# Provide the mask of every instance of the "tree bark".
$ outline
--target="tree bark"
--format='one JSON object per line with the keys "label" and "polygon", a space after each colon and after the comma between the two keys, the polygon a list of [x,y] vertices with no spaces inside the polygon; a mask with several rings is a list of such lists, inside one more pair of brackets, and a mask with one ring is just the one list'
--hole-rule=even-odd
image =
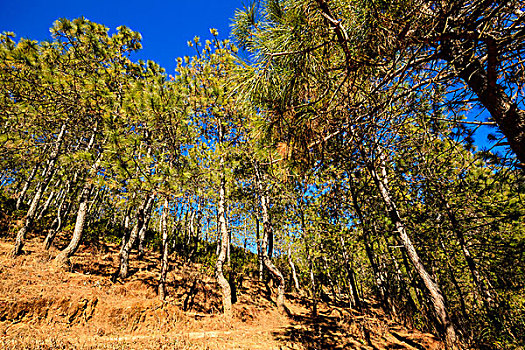
{"label": "tree bark", "polygon": [[300,286],[298,278],[296,271],[295,265],[292,258],[291,251],[291,245],[288,249],[288,262],[290,266],[291,270],[292,277],[296,291],[300,294],[302,295],[304,293]]}
{"label": "tree bark", "polygon": [[12,253],[13,258],[21,254],[26,234],[33,224],[38,206],[44,191],[53,174],[53,170],[56,160],[58,157],[63,138],[66,130],[66,124],[63,124],[58,135],[53,149],[50,155],[48,163],[43,175],[43,179],[37,186],[34,196],[27,214],[24,226],[18,231],[14,247]]}
{"label": "tree bark", "polygon": [[141,228],[139,232],[139,240],[138,253],[137,257],[141,260],[144,255],[144,253],[145,245],[144,247],[146,232],[148,227],[151,219],[151,215],[153,207],[153,203],[154,201],[153,200],[149,202],[145,209],[145,216],[144,223]]}
{"label": "tree bark", "polygon": [[443,295],[438,286],[433,280],[423,265],[411,240],[406,230],[405,225],[390,194],[388,187],[388,181],[385,166],[381,165],[382,174],[380,176],[373,165],[368,164],[368,168],[384,202],[389,216],[395,226],[401,242],[412,264],[423,282],[429,293],[433,308],[436,316],[439,322],[439,328],[444,334],[447,343],[451,346],[455,346],[457,339],[454,327],[450,320],[445,304]]}
{"label": "tree bark", "polygon": [[61,214],[63,213],[64,206],[68,196],[71,190],[72,183],[76,183],[76,179],[79,172],[77,172],[74,177],[73,181],[68,181],[65,189],[60,200],[57,211],[57,215],[51,226],[51,229],[46,236],[44,243],[44,247],[47,251],[50,248],[56,235],[62,227],[63,217],[65,218],[65,215]]}
{"label": "tree bark", "polygon": [[462,48],[456,47],[462,44],[449,41],[442,45],[441,56],[454,68],[458,75],[476,95],[479,101],[489,112],[501,131],[505,136],[511,149],[516,155],[520,163],[519,166],[525,170],[525,111],[520,109],[517,103],[512,102],[511,98],[507,95],[504,88],[497,83],[498,75],[496,71],[497,65],[498,48],[496,42],[492,40],[487,40],[487,71],[478,58],[473,57],[469,51],[465,52]]}
{"label": "tree bark", "polygon": [[[215,274],[222,291],[223,301],[223,311],[226,316],[231,316],[232,312],[232,301],[231,288],[223,272],[223,267],[227,257],[227,253],[229,242],[229,236],[226,224],[225,213],[225,180],[221,168],[219,191],[218,213],[221,238],[219,254],[215,268]],[[222,164],[222,157],[221,162]]]}
{"label": "tree bark", "polygon": [[75,253],[79,246],[82,236],[84,228],[84,224],[86,220],[86,216],[88,215],[88,207],[89,195],[91,188],[90,184],[86,183],[83,188],[80,202],[77,214],[73,235],[69,245],[56,256],[55,261],[58,266],[65,269],[69,268],[71,264],[70,263],[69,258]]}
{"label": "tree bark", "polygon": [[93,186],[88,177],[91,174],[96,175],[100,163],[102,159],[102,154],[98,154],[98,158],[88,171],[82,190],[80,198],[80,202],[77,214],[73,235],[70,242],[67,247],[60,252],[55,259],[56,265],[66,269],[70,267],[71,265],[69,258],[75,254],[80,244],[83,235],[86,219],[89,213],[89,203],[91,192]]}
{"label": "tree bark", "polygon": [[370,244],[369,226],[370,222],[365,217],[361,209],[358,199],[355,186],[354,176],[350,172],[349,179],[349,188],[354,209],[361,224],[362,232],[363,230],[362,238],[367,256],[372,268],[376,282],[379,296],[385,312],[391,312],[395,313],[394,306],[390,299],[387,284],[387,280],[384,276],[384,272],[380,271],[379,267],[375,259],[374,253]]}
{"label": "tree bark", "polygon": [[158,290],[158,295],[161,300],[165,300],[166,294],[166,280],[168,268],[169,260],[168,241],[167,220],[169,208],[169,204],[168,197],[165,195],[163,209],[161,219],[162,248],[161,265],[161,269]]}
{"label": "tree bark", "polygon": [[353,303],[352,307],[356,307],[361,310],[362,304],[359,295],[355,279],[355,274],[350,262],[348,255],[344,238],[341,236],[340,238],[344,261],[345,265],[345,269],[347,270],[348,279],[350,287],[351,297]]}
{"label": "tree bark", "polygon": [[36,221],[37,221],[41,220],[45,213],[48,209],[51,203],[54,198],[55,194],[57,193],[56,188],[58,188],[60,185],[61,180],[59,178],[55,184],[53,188],[54,188],[49,195],[48,198],[41,209],[39,214],[36,219]]}
{"label": "tree bark", "polygon": [[39,163],[37,163],[33,168],[30,174],[26,180],[24,181],[24,185],[17,199],[16,206],[16,210],[19,210],[24,201],[26,193],[30,186],[39,168]]}
{"label": "tree bark", "polygon": [[129,239],[129,230],[131,219],[131,212],[137,193],[138,192],[133,192],[131,199],[128,202],[126,210],[124,214],[123,225],[124,229],[122,233],[122,237],[120,249],[122,251],[123,248],[126,243]]}
{"label": "tree bark", "polygon": [[261,242],[260,227],[260,222],[258,217],[256,215],[255,219],[256,223],[256,237],[257,251],[258,271],[258,277],[259,281],[263,281],[264,273],[264,264],[262,254]]}
{"label": "tree bark", "polygon": [[[230,244],[225,211],[226,211],[225,197],[226,193],[226,185],[224,165],[224,155],[220,154],[219,159],[219,199],[217,208],[218,230],[219,230],[220,242],[219,252],[215,268],[215,273],[217,280],[222,292],[223,310],[224,315],[231,318],[232,312],[232,292],[231,287],[227,279],[225,278],[223,270]],[[222,147],[224,132],[221,118],[217,118],[217,131],[219,152],[223,152]]]}
{"label": "tree bark", "polygon": [[259,197],[261,205],[263,224],[263,237],[261,247],[262,258],[265,266],[272,275],[277,284],[278,293],[276,302],[277,306],[281,311],[285,311],[284,307],[285,299],[284,295],[285,287],[285,281],[283,275],[279,270],[272,262],[270,257],[273,249],[273,227],[271,223],[269,212],[269,203],[268,196],[262,184],[262,176],[257,162],[254,162],[255,171]]}
{"label": "tree bark", "polygon": [[154,198],[155,196],[153,191],[142,203],[139,207],[136,214],[136,221],[130,234],[128,239],[124,245],[123,245],[119,255],[119,267],[115,276],[114,275],[114,280],[117,276],[123,279],[127,278],[129,275],[129,255],[133,246],[136,241],[140,231],[144,224],[145,213],[146,209],[153,205]]}

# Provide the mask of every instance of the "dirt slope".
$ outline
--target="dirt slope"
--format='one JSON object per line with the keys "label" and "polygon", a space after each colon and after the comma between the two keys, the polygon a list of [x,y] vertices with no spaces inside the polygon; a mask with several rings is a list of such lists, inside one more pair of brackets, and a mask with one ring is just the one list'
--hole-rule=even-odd
{"label": "dirt slope", "polygon": [[0,239],[0,348],[7,349],[282,349],[439,349],[441,344],[434,336],[405,328],[385,318],[380,310],[371,308],[365,314],[330,304],[320,304],[318,317],[313,317],[307,308],[308,300],[289,294],[286,299],[290,315],[280,315],[274,304],[275,293],[256,280],[245,279],[238,291],[238,300],[234,307],[234,318],[227,319],[220,315],[220,301],[216,284],[202,266],[185,264],[174,256],[168,279],[168,299],[164,302],[159,301],[156,294],[159,256],[150,252],[142,261],[132,261],[133,275],[125,282],[112,283],[110,278],[117,265],[118,254],[116,246],[103,246],[95,250],[83,246],[73,259],[72,271],[66,272],[55,268],[52,262],[57,250],[43,251],[40,239],[32,239],[26,243],[25,254],[12,261],[9,255],[13,242]]}

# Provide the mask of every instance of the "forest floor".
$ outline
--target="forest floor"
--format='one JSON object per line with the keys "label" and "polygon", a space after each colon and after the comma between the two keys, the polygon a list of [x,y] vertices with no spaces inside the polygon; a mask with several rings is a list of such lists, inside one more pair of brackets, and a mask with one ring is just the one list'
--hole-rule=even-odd
{"label": "forest floor", "polygon": [[220,314],[220,297],[216,283],[202,265],[185,263],[173,255],[168,276],[168,295],[165,302],[159,300],[156,292],[159,273],[159,255],[149,251],[141,261],[132,256],[132,276],[125,281],[111,282],[111,276],[118,264],[118,247],[114,245],[103,245],[95,248],[82,246],[72,260],[71,271],[57,270],[52,261],[58,251],[55,247],[45,252],[41,238],[28,239],[22,255],[14,259],[9,256],[13,243],[11,238],[1,238],[0,243],[0,348],[7,349],[268,349],[440,349],[442,345],[435,336],[408,328],[386,317],[380,309],[371,306],[362,312],[331,303],[319,303],[317,316],[312,316],[307,299],[294,294],[287,294],[286,306],[289,311],[288,315],[280,314],[275,305],[275,291],[254,279],[246,278],[239,285],[233,318],[227,319]]}

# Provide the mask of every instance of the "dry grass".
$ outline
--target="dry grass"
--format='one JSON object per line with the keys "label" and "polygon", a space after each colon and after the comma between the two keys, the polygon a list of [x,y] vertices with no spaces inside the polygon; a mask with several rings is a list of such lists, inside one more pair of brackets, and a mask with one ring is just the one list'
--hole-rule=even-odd
{"label": "dry grass", "polygon": [[291,311],[288,317],[278,312],[273,299],[276,294],[258,281],[246,279],[238,289],[238,301],[234,306],[234,316],[229,320],[220,315],[220,295],[215,281],[203,272],[203,266],[186,264],[174,256],[168,278],[168,297],[166,301],[158,300],[156,291],[159,272],[158,267],[159,255],[150,252],[142,261],[131,261],[132,275],[127,281],[111,282],[111,276],[117,267],[118,252],[116,246],[102,246],[95,249],[83,246],[72,260],[72,270],[67,272],[56,268],[52,261],[58,250],[43,251],[41,239],[31,239],[26,243],[25,254],[13,260],[8,254],[12,248],[12,242],[0,239],[0,348],[7,349],[256,349],[438,349],[441,345],[433,336],[404,328],[388,319],[378,310],[372,308],[365,315],[340,306],[320,304],[318,317],[312,317],[307,308],[308,300],[295,295],[288,295],[287,307]]}

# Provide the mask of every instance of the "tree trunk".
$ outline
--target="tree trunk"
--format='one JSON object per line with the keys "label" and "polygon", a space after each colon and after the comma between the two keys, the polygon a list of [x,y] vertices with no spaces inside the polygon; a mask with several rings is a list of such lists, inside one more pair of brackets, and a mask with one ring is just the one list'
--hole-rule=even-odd
{"label": "tree trunk", "polygon": [[[328,263],[328,260],[324,254],[322,257],[322,259],[324,267],[324,272],[328,281],[332,295],[333,302],[337,302],[338,296],[336,292],[335,284],[330,271],[330,267]],[[354,298],[354,306],[355,304],[355,300],[354,296],[358,294],[352,291],[352,298]],[[321,251],[324,251],[324,249],[321,245]]]}
{"label": "tree trunk", "polygon": [[129,238],[123,246],[120,252],[119,261],[119,267],[115,276],[114,275],[114,280],[117,276],[123,279],[127,278],[129,275],[129,255],[133,246],[136,241],[140,231],[144,224],[145,212],[146,208],[152,206],[154,199],[154,193],[152,192],[142,203],[138,209],[136,215],[136,221],[130,234]]}
{"label": "tree trunk", "polygon": [[396,230],[410,260],[423,282],[429,293],[433,308],[437,318],[440,324],[438,328],[444,333],[446,341],[450,346],[454,346],[457,342],[455,330],[453,325],[450,320],[443,296],[438,286],[432,279],[430,275],[422,264],[413,244],[407,233],[404,223],[400,216],[396,206],[390,194],[388,187],[388,181],[385,166],[381,165],[382,174],[380,176],[371,164],[368,164],[370,172],[378,189],[387,209],[390,218],[395,226]]}
{"label": "tree trunk", "polygon": [[284,306],[285,299],[284,295],[285,287],[285,281],[282,274],[279,270],[272,262],[270,257],[273,249],[273,227],[271,223],[269,212],[269,202],[267,194],[262,183],[262,176],[257,162],[254,162],[254,166],[256,175],[256,179],[262,211],[263,227],[263,237],[261,247],[261,251],[263,259],[264,265],[272,275],[277,284],[278,292],[276,304],[281,311],[285,311]]}
{"label": "tree trunk", "polygon": [[[227,252],[229,244],[229,236],[226,224],[225,213],[225,181],[224,176],[221,172],[220,179],[219,197],[218,208],[219,224],[221,236],[220,250],[215,269],[215,274],[222,291],[223,301],[223,311],[226,316],[231,316],[232,312],[232,303],[231,288],[223,272],[223,267],[227,257]],[[222,164],[222,157],[221,162]]]}
{"label": "tree trunk", "polygon": [[318,303],[317,287],[315,279],[314,270],[314,263],[313,258],[310,253],[309,249],[308,248],[307,257],[307,258],[309,262],[309,270],[310,286],[311,290],[312,308],[312,316],[316,317],[317,315],[317,301]]}
{"label": "tree trunk", "polygon": [[358,199],[355,186],[354,176],[350,172],[349,179],[349,187],[353,205],[355,211],[361,224],[362,232],[363,230],[362,238],[366,253],[372,269],[376,281],[378,294],[385,312],[395,312],[393,304],[390,300],[387,285],[386,278],[384,278],[384,274],[380,270],[376,262],[375,257],[370,242],[370,238],[369,229],[370,221],[366,219],[361,209]]}
{"label": "tree trunk", "polygon": [[264,273],[264,265],[262,253],[261,242],[262,244],[260,233],[260,224],[259,219],[256,215],[255,219],[256,221],[256,237],[257,251],[258,271],[258,277],[259,281],[263,281]]}
{"label": "tree trunk", "polygon": [[137,192],[133,192],[132,198],[128,201],[128,203],[124,216],[123,223],[123,227],[124,229],[122,233],[122,237],[120,249],[122,251],[126,243],[129,239],[129,230],[131,219],[131,212],[136,196]]}
{"label": "tree trunk", "polygon": [[60,184],[61,180],[59,179],[55,184],[53,188],[54,188],[49,195],[48,198],[41,209],[39,214],[36,219],[37,222],[41,220],[45,213],[48,209],[57,191],[56,192],[56,188],[58,188]]}
{"label": "tree trunk", "polygon": [[33,168],[30,174],[26,180],[24,181],[24,185],[17,199],[16,206],[16,210],[19,210],[24,201],[26,193],[30,186],[39,168],[40,164],[38,162]]}
{"label": "tree trunk", "polygon": [[166,281],[169,259],[168,242],[167,220],[169,209],[169,203],[167,195],[164,199],[164,204],[161,219],[162,248],[161,265],[161,269],[158,290],[158,295],[161,300],[165,300],[166,294]]}
{"label": "tree trunk", "polygon": [[486,287],[479,273],[475,262],[467,246],[463,232],[463,230],[454,212],[445,198],[440,191],[441,200],[445,207],[446,212],[452,226],[452,229],[456,235],[459,244],[462,251],[468,267],[471,273],[471,277],[473,281],[476,286],[478,292],[482,297],[483,302],[486,308],[489,309],[493,300],[490,291]]}
{"label": "tree trunk", "polygon": [[55,142],[55,146],[50,155],[48,163],[43,175],[43,180],[38,184],[29,210],[28,211],[24,225],[18,232],[17,235],[12,253],[12,258],[20,255],[23,247],[26,234],[33,224],[38,206],[44,191],[53,174],[53,169],[61,147],[62,142],[66,129],[66,125],[63,124]]}
{"label": "tree trunk", "polygon": [[525,111],[521,110],[517,103],[512,102],[511,98],[507,94],[505,88],[497,83],[498,76],[497,71],[497,60],[498,50],[496,41],[487,42],[487,71],[484,67],[480,60],[472,56],[469,51],[466,55],[462,48],[456,47],[463,44],[450,42],[443,44],[441,53],[442,57],[453,66],[459,76],[477,96],[479,101],[489,112],[506,138],[510,147],[516,155],[522,168],[525,168]]}
{"label": "tree trunk", "polygon": [[300,294],[302,295],[303,293],[302,289],[300,287],[299,281],[297,275],[295,265],[292,259],[291,250],[291,245],[288,249],[288,262],[290,266],[291,270],[292,277],[296,291]]}
{"label": "tree trunk", "polygon": [[[221,288],[223,298],[223,312],[226,317],[231,317],[232,313],[232,291],[229,283],[224,274],[223,269],[227,256],[230,244],[225,212],[226,208],[225,199],[226,185],[224,165],[224,156],[220,153],[219,162],[219,199],[217,208],[218,228],[220,235],[220,247],[215,269],[215,273],[218,283]],[[223,132],[222,120],[218,117],[217,121],[218,137],[218,142],[219,152],[222,152]]]}
{"label": "tree trunk", "polygon": [[348,279],[350,287],[351,298],[353,301],[352,307],[356,307],[361,310],[362,304],[358,292],[356,283],[355,279],[355,275],[348,256],[347,252],[344,238],[341,236],[340,238],[343,255],[343,259],[345,264],[345,268],[347,271]]}
{"label": "tree trunk", "polygon": [[89,195],[91,188],[90,184],[86,183],[83,188],[82,193],[81,199],[78,210],[77,215],[76,221],[72,238],[68,246],[63,250],[59,253],[55,259],[56,264],[62,268],[66,269],[70,267],[70,263],[69,258],[75,253],[79,246],[82,236],[84,228],[84,224],[86,220],[86,216],[88,215],[88,207]]}
{"label": "tree trunk", "polygon": [[139,240],[138,253],[137,257],[141,260],[144,255],[144,251],[145,247],[144,248],[146,232],[150,222],[153,207],[153,203],[154,201],[153,200],[147,203],[149,204],[146,206],[144,223],[139,232]]}
{"label": "tree trunk", "polygon": [[[58,233],[62,226],[63,218],[62,220],[63,215],[62,214],[64,207],[65,202],[68,196],[71,189],[72,181],[68,181],[57,209],[57,215],[51,226],[51,229],[46,236],[44,243],[44,247],[47,251],[51,246],[53,241],[57,233]],[[73,181],[76,182],[76,175]]]}
{"label": "tree trunk", "polygon": [[99,167],[99,165],[102,159],[102,154],[99,154],[98,158],[88,171],[81,193],[79,206],[72,238],[68,246],[59,253],[55,259],[56,265],[66,269],[70,267],[70,263],[69,258],[75,254],[80,244],[83,235],[86,219],[89,213],[89,203],[91,192],[93,187],[88,176],[92,174],[95,176]]}

